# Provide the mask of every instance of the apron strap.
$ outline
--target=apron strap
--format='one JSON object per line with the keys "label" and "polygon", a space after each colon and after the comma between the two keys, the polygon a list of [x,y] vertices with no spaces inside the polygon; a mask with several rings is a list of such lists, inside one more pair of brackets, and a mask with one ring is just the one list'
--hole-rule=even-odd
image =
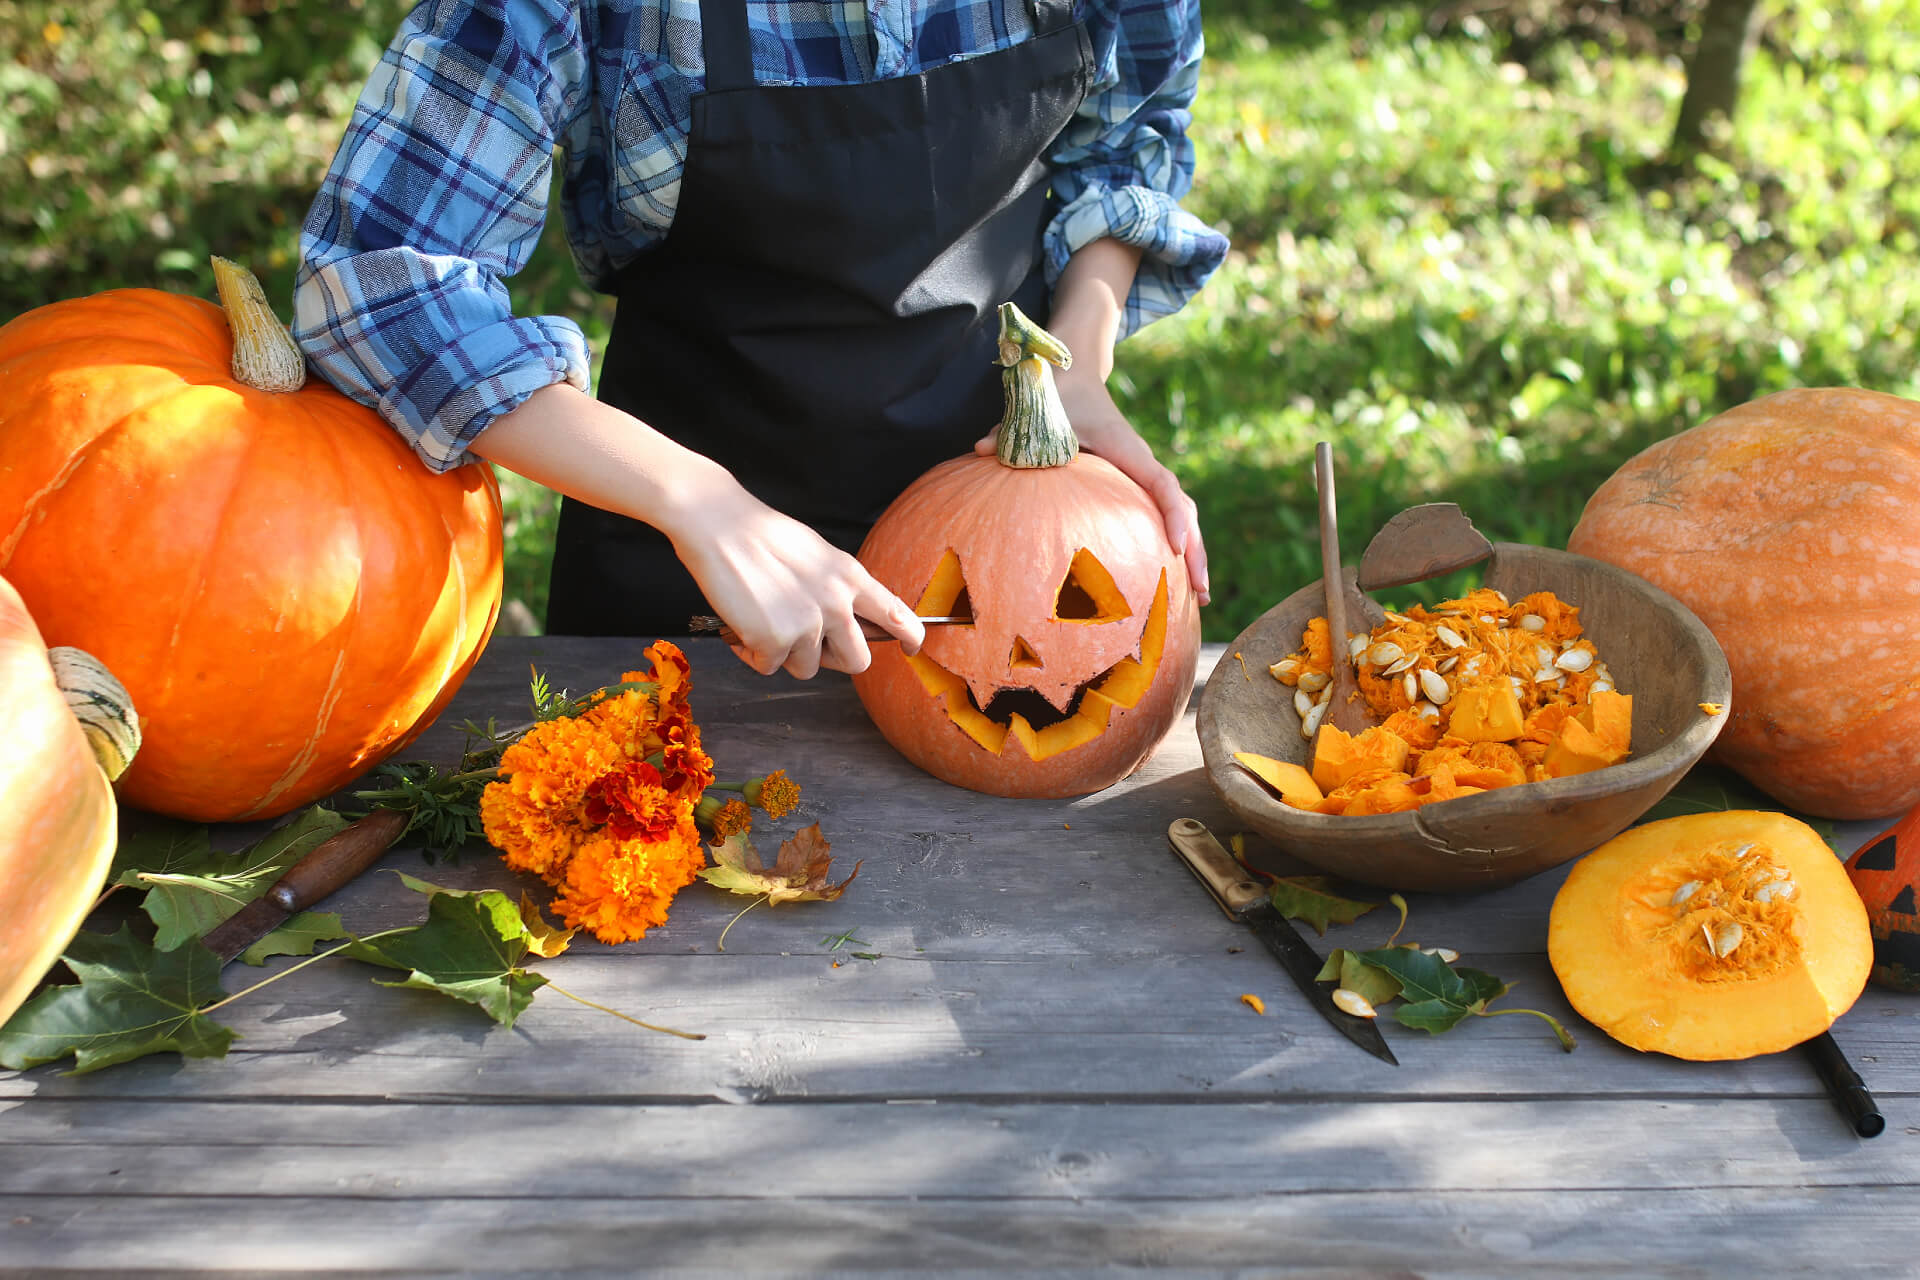
{"label": "apron strap", "polygon": [[703,54],[706,74],[705,88],[710,92],[749,88],[755,86],[746,0],[700,0]]}
{"label": "apron strap", "polygon": [[[746,0],[701,0],[700,11],[707,91],[711,92],[754,87],[755,83]],[[1074,0],[1025,0],[1037,37],[1043,37],[1073,25]]]}

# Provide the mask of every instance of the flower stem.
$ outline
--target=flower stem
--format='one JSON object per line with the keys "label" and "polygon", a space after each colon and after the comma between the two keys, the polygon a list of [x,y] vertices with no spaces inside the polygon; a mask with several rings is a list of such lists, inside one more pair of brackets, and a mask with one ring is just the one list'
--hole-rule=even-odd
{"label": "flower stem", "polygon": [[1542,1011],[1522,1008],[1509,1008],[1507,1009],[1484,1009],[1480,1011],[1482,1016],[1493,1016],[1503,1014],[1530,1014],[1546,1021],[1552,1029],[1564,1052],[1574,1052],[1576,1042],[1563,1025],[1550,1015]]}
{"label": "flower stem", "polygon": [[705,1040],[705,1034],[689,1032],[645,1022],[578,995],[549,980],[545,985],[550,989],[566,997],[596,1010],[604,1012],[645,1029],[663,1033],[691,1040]]}
{"label": "flower stem", "polygon": [[717,941],[717,950],[724,951],[724,940],[727,933],[740,918],[754,907],[769,901],[769,895],[763,894],[750,903],[733,917],[722,930]]}
{"label": "flower stem", "polygon": [[380,932],[362,937],[351,938],[337,946],[311,956],[292,965],[214,1003],[197,1010],[202,1014],[209,1013],[283,978],[309,965],[334,955],[358,942],[368,941],[405,931],[413,925]]}

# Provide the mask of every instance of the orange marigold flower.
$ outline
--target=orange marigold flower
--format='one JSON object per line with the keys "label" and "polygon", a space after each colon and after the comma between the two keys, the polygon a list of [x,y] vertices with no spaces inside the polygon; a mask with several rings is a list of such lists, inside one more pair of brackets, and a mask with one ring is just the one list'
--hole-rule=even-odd
{"label": "orange marigold flower", "polygon": [[539,724],[502,754],[499,780],[489,783],[482,793],[480,805],[483,828],[489,842],[502,851],[510,867],[546,876],[558,873],[590,830],[581,808],[588,791],[600,778],[628,763],[617,744],[591,724],[566,717]]}
{"label": "orange marigold flower", "polygon": [[674,798],[664,789],[659,769],[641,760],[609,772],[589,785],[584,797],[583,812],[588,823],[606,828],[617,841],[661,840],[676,825],[678,814]]}
{"label": "orange marigold flower", "polygon": [[787,777],[784,770],[776,770],[762,778],[749,781],[742,790],[748,804],[755,805],[766,811],[771,818],[778,819],[790,812],[797,806],[800,794],[800,787]]}
{"label": "orange marigold flower", "polygon": [[568,864],[552,908],[565,924],[589,929],[601,942],[616,944],[643,937],[649,928],[665,923],[672,899],[706,864],[706,856],[689,812],[678,821],[664,839],[653,841],[620,841],[605,833],[596,833],[581,845]]}
{"label": "orange marigold flower", "polygon": [[752,817],[748,805],[740,799],[734,797],[721,806],[713,821],[715,840],[723,841],[734,835],[750,831],[752,824]]}

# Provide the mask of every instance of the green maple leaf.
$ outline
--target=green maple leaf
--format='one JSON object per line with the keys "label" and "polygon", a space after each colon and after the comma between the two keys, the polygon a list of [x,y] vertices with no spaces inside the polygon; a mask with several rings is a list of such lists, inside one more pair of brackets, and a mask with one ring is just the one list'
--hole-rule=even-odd
{"label": "green maple leaf", "polygon": [[308,911],[296,914],[254,943],[238,957],[249,965],[260,966],[271,956],[311,956],[317,943],[342,939],[352,936],[342,927],[341,917],[336,913]]}
{"label": "green maple leaf", "polygon": [[1356,992],[1377,1009],[1400,996],[1402,992],[1400,981],[1385,969],[1368,963],[1359,954],[1347,949],[1336,949],[1330,953],[1316,977],[1317,981],[1332,981],[1339,987]]}
{"label": "green maple leaf", "polygon": [[1348,924],[1380,904],[1347,898],[1333,892],[1331,886],[1335,883],[1330,877],[1302,876],[1277,878],[1268,894],[1273,906],[1285,916],[1310,923],[1321,936],[1330,923]]}
{"label": "green maple leaf", "polygon": [[1385,971],[1399,983],[1404,1004],[1394,1012],[1400,1023],[1435,1034],[1447,1031],[1467,1017],[1511,1013],[1526,1013],[1544,1019],[1552,1028],[1563,1049],[1571,1053],[1575,1043],[1561,1024],[1547,1013],[1529,1009],[1489,1010],[1487,1004],[1509,991],[1511,986],[1493,975],[1469,967],[1455,967],[1439,956],[1412,947],[1393,946],[1356,954],[1359,961]]}
{"label": "green maple leaf", "polygon": [[427,923],[370,939],[356,939],[343,952],[347,957],[408,973],[407,978],[379,985],[435,991],[479,1006],[499,1024],[510,1028],[548,979],[519,967],[537,939],[514,902],[499,890],[467,891],[449,890],[403,874],[401,878],[410,889],[430,895]]}
{"label": "green maple leaf", "polygon": [[225,997],[218,984],[221,963],[195,939],[162,950],[135,939],[126,924],[114,935],[80,932],[69,945],[63,958],[81,982],[47,989],[26,1003],[0,1030],[0,1066],[22,1069],[74,1055],[76,1075],[157,1052],[174,1051],[188,1057],[223,1057],[236,1034],[200,1012]]}
{"label": "green maple leaf", "polygon": [[217,853],[211,849],[207,827],[168,823],[143,827],[118,849],[109,884],[148,889],[141,906],[157,927],[154,945],[163,951],[199,937],[266,891],[287,867],[347,824],[343,816],[315,805],[238,853]]}

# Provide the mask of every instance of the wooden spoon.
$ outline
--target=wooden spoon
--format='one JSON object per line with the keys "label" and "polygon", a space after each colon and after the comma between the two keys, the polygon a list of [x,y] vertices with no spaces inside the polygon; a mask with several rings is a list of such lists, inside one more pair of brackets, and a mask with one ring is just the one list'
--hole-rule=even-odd
{"label": "wooden spoon", "polygon": [[1326,608],[1332,652],[1331,697],[1314,737],[1316,749],[1319,735],[1329,724],[1356,735],[1377,722],[1359,693],[1349,650],[1347,623],[1347,583],[1341,564],[1337,527],[1332,452],[1329,442],[1316,444],[1315,471],[1319,503],[1320,538]]}

